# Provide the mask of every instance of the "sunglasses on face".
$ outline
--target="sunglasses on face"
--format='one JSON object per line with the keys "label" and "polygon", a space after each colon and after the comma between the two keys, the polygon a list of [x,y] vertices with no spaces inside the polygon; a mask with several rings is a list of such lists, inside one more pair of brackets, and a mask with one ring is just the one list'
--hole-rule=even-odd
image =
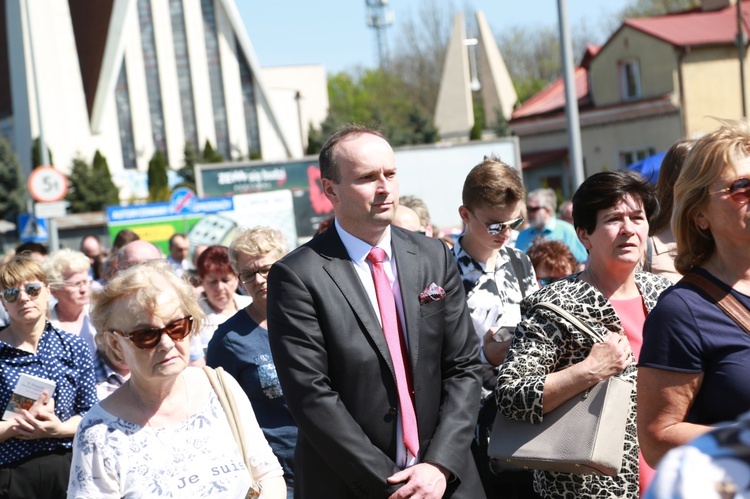
{"label": "sunglasses on face", "polygon": [[260,275],[263,278],[267,278],[271,268],[272,264],[260,268],[254,271],[249,271],[240,273],[238,277],[241,283],[246,284],[250,283],[255,281],[256,275]]}
{"label": "sunglasses on face", "polygon": [[499,223],[490,224],[486,225],[486,228],[488,235],[497,235],[503,232],[508,228],[514,230],[518,228],[525,220],[521,217],[510,221]]}
{"label": "sunglasses on face", "polygon": [[711,192],[710,194],[717,194],[724,193],[729,194],[732,200],[741,205],[744,205],[750,203],[750,180],[744,178],[740,178],[733,182],[730,186],[715,192]]}
{"label": "sunglasses on face", "polygon": [[141,349],[150,349],[155,347],[160,341],[163,334],[167,334],[173,341],[178,341],[183,339],[192,331],[193,317],[187,316],[173,322],[162,328],[143,329],[126,333],[119,331],[112,330],[113,333],[128,339],[137,347]]}
{"label": "sunglasses on face", "polygon": [[4,300],[8,303],[12,303],[16,301],[20,295],[21,291],[25,291],[27,295],[31,298],[37,297],[41,292],[43,285],[41,282],[32,282],[34,283],[29,283],[24,286],[20,288],[19,287],[9,288],[2,291],[2,296]]}

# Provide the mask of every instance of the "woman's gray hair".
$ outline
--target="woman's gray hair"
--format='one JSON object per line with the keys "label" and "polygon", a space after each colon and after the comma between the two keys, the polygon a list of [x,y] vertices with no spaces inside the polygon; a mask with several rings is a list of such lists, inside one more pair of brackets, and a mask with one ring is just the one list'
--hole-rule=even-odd
{"label": "woman's gray hair", "polygon": [[255,227],[253,228],[242,228],[237,231],[229,247],[229,262],[235,273],[239,274],[239,255],[243,254],[252,258],[258,258],[273,253],[277,253],[280,258],[288,252],[288,248],[283,233],[279,230],[268,227]]}
{"label": "woman's gray hair", "polygon": [[[102,289],[92,293],[92,306],[90,314],[91,321],[97,331],[97,336],[113,334],[110,324],[113,308],[122,300],[129,300],[128,316],[134,317],[143,309],[154,316],[158,306],[158,300],[167,288],[171,287],[177,295],[184,313],[194,318],[190,337],[200,331],[205,322],[205,315],[198,303],[192,286],[173,272],[171,265],[163,261],[150,261],[136,265],[118,273]],[[122,362],[106,341],[102,338],[95,342],[111,358]]]}
{"label": "woman's gray hair", "polygon": [[43,267],[50,286],[54,289],[64,287],[64,282],[63,273],[69,273],[88,272],[91,267],[90,260],[86,255],[79,251],[65,248],[52,252],[44,262]]}

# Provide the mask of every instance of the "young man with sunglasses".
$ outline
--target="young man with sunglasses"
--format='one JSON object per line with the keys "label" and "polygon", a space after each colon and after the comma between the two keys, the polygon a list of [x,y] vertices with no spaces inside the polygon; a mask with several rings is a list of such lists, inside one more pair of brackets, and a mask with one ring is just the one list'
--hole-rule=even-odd
{"label": "young man with sunglasses", "polygon": [[466,228],[452,249],[463,283],[474,328],[482,344],[481,359],[484,365],[483,392],[477,432],[479,437],[474,443],[475,458],[488,497],[535,497],[531,487],[532,475],[527,472],[508,472],[500,476],[492,473],[487,455],[487,437],[496,413],[494,390],[497,374],[496,366],[502,364],[511,342],[513,331],[521,318],[520,305],[523,298],[539,288],[532,264],[527,255],[520,250],[510,247],[511,232],[522,225],[521,206],[525,192],[520,176],[514,169],[495,158],[486,159],[472,169],[465,180],[462,195],[463,204],[458,211]]}
{"label": "young man with sunglasses", "polygon": [[585,263],[588,255],[582,244],[579,240],[573,225],[556,218],[557,195],[554,190],[546,188],[531,191],[528,195],[526,204],[527,220],[530,226],[520,232],[516,241],[516,248],[526,252],[536,242],[542,240],[556,240],[564,242],[572,252],[579,264]]}

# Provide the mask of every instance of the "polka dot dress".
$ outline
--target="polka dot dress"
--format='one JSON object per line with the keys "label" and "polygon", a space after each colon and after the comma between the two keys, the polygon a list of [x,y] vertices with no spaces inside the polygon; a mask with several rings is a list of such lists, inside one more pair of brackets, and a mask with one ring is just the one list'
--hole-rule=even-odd
{"label": "polka dot dress", "polygon": [[[78,337],[57,329],[48,322],[40,340],[36,354],[17,349],[0,340],[0,409],[4,412],[21,373],[25,373],[54,381],[57,385],[53,397],[55,401],[55,414],[63,422],[75,415],[83,415],[98,401],[95,384],[93,361],[86,343]],[[0,443],[0,466],[4,466],[26,458],[58,449],[72,447],[73,438],[24,440],[13,438]]]}

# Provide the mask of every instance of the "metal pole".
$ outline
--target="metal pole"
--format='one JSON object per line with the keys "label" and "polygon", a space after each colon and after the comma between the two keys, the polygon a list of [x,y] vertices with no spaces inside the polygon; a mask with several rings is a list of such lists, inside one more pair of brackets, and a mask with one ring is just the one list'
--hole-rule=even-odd
{"label": "metal pole", "polygon": [[743,0],[737,0],[736,4],[737,16],[737,38],[738,52],[740,76],[740,80],[742,107],[742,116],[747,118],[746,99],[745,76],[744,68],[745,50],[746,39],[744,31],[742,28],[743,19],[741,5]]}
{"label": "metal pole", "polygon": [[566,100],[566,112],[568,129],[569,149],[569,158],[574,190],[583,182],[585,176],[583,166],[577,95],[572,54],[572,46],[567,13],[567,0],[558,0],[558,9],[561,52]]}
{"label": "metal pole", "polygon": [[[24,1],[26,13],[26,21],[29,43],[29,54],[32,71],[32,78],[34,86],[39,135],[39,139],[40,153],[42,165],[49,165],[50,161],[49,154],[44,137],[42,118],[38,80],[34,52],[34,46],[31,25],[31,19],[29,7],[29,0]],[[48,218],[49,242],[49,247],[51,251],[56,251],[59,247],[59,241],[57,225],[54,218]],[[30,216],[35,217],[33,209],[30,213]],[[37,166],[32,164],[32,169]]]}
{"label": "metal pole", "polygon": [[300,138],[302,149],[302,155],[304,156],[306,153],[306,149],[307,149],[304,138],[305,131],[303,128],[303,123],[301,103],[302,95],[301,97],[301,93],[298,89],[295,93],[295,98],[297,110],[298,120],[299,126]]}

